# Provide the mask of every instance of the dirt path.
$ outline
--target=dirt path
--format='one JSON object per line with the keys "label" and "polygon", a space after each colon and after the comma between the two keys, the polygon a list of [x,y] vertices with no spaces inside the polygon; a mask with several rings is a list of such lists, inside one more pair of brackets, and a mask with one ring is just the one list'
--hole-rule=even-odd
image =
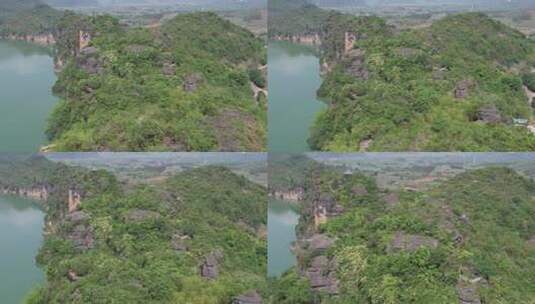
{"label": "dirt path", "polygon": [[533,106],[533,101],[535,97],[535,92],[531,91],[527,86],[523,86],[523,88],[527,97],[528,97],[528,104],[531,106]]}

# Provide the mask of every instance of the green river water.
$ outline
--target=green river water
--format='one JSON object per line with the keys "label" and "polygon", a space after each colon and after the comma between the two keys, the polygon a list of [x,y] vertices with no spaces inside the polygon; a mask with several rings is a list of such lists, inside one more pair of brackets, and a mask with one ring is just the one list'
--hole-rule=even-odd
{"label": "green river water", "polygon": [[44,132],[47,118],[57,100],[51,93],[51,89],[56,79],[51,50],[24,42],[0,40],[0,152],[36,152],[40,146],[46,142]]}
{"label": "green river water", "polygon": [[320,62],[313,48],[286,42],[269,42],[268,54],[269,101],[269,125],[268,148],[270,152],[297,153],[311,150],[306,142],[310,134],[309,130],[317,115],[327,105],[316,99],[316,92],[321,85],[320,68]]}
{"label": "green river water", "polygon": [[269,203],[268,218],[268,276],[278,276],[296,264],[296,259],[291,250],[291,247],[296,238],[295,228],[298,223],[299,217],[298,213],[293,210],[291,203],[270,199]]}
{"label": "green river water", "polygon": [[35,264],[34,260],[43,239],[43,227],[45,214],[34,202],[24,199],[8,196],[0,196],[0,296],[0,302],[3,304],[19,304],[27,295],[32,288],[36,286],[44,280],[44,274]]}

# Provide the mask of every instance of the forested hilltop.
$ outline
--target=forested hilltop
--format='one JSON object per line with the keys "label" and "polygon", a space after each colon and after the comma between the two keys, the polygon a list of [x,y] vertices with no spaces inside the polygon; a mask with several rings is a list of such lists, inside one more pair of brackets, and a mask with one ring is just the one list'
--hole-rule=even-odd
{"label": "forested hilltop", "polygon": [[[313,149],[335,151],[528,151],[535,150],[535,136],[532,132],[532,99],[534,95],[535,42],[527,38],[521,33],[480,13],[468,13],[448,16],[437,21],[428,28],[399,30],[389,25],[380,17],[359,17],[320,9],[312,5],[307,4],[283,9],[270,8],[275,12],[270,21],[270,37],[320,45],[324,81],[317,94],[330,106],[316,119],[309,142]],[[292,14],[299,14],[294,24]]]}
{"label": "forested hilltop", "polygon": [[462,303],[466,304],[487,303],[531,303],[535,298],[535,281],[533,277],[535,253],[535,226],[532,219],[535,214],[535,182],[510,169],[502,167],[490,167],[466,171],[455,177],[421,191],[391,190],[380,189],[374,179],[357,171],[345,172],[340,169],[319,164],[309,160],[310,166],[303,172],[306,177],[300,185],[304,189],[298,233],[298,239],[294,249],[298,259],[298,265],[273,282],[271,303],[305,304],[312,303]]}
{"label": "forested hilltop", "polygon": [[260,299],[265,296],[267,252],[265,235],[267,216],[266,189],[222,167],[211,166],[188,170],[157,183],[131,185],[119,183],[114,176],[105,171],[94,171],[57,164],[40,157],[27,159],[0,159],[0,190],[4,193],[30,197],[40,201],[47,213],[44,243],[36,260],[47,274],[46,283],[32,292],[25,303],[230,303],[235,300]]}
{"label": "forested hilltop", "polygon": [[51,143],[43,151],[262,151],[266,150],[267,70],[265,41],[247,30],[210,12],[180,14],[169,20],[146,27],[126,27],[117,18],[107,15],[87,16],[68,11],[58,11],[36,0],[10,1],[0,5],[0,38],[23,40],[54,46],[56,53],[55,58],[58,80],[52,91],[61,99],[49,119],[46,134]]}
{"label": "forested hilltop", "polygon": [[[61,17],[62,13],[52,8],[43,2],[38,0],[2,0],[0,3],[0,37],[7,38],[33,41],[36,39],[43,38],[42,44],[49,44],[53,43],[53,37],[48,36],[52,36],[55,30],[55,25],[57,21]],[[50,41],[46,41],[47,37]]]}

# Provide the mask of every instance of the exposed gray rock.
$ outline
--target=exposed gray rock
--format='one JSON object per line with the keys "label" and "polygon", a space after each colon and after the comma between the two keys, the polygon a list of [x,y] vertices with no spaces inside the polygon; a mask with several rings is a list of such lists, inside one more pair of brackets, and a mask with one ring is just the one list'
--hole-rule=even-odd
{"label": "exposed gray rock", "polygon": [[161,217],[161,215],[157,212],[146,210],[135,209],[128,211],[125,217],[126,220],[130,222],[144,222],[142,221],[157,219]]}
{"label": "exposed gray rock", "polygon": [[128,52],[133,54],[138,55],[147,50],[148,48],[147,46],[141,45],[130,45],[125,48],[125,50]]}
{"label": "exposed gray rock", "polygon": [[462,280],[459,280],[459,281],[456,287],[459,300],[459,304],[481,304],[481,301],[478,290],[478,284]]}
{"label": "exposed gray rock", "polygon": [[365,67],[364,52],[359,49],[355,50],[351,51],[350,55],[348,55],[348,59],[345,71],[356,78],[364,80],[368,80],[369,76],[369,70]]}
{"label": "exposed gray rock", "polygon": [[193,74],[186,76],[184,80],[183,87],[186,92],[192,92],[196,91],[199,85],[202,80],[202,78],[200,74],[194,73],[196,74]]}
{"label": "exposed gray rock", "polygon": [[205,260],[203,264],[201,266],[201,276],[204,278],[211,279],[215,279],[218,277],[219,273],[218,269],[219,265],[220,262],[223,257],[223,255],[221,251],[217,250],[208,255]]}
{"label": "exposed gray rock", "polygon": [[335,276],[336,268],[333,263],[331,263],[327,257],[323,256],[318,256],[313,258],[311,262],[310,266],[306,271],[305,275],[309,279],[312,289],[325,292],[329,294],[338,294],[338,285],[339,283]]}
{"label": "exposed gray rock", "polygon": [[187,242],[185,241],[189,239],[189,237],[188,236],[184,236],[179,234],[174,234],[176,235],[173,235],[171,242],[173,249],[177,251],[187,251],[188,249]]}
{"label": "exposed gray rock", "polygon": [[400,200],[399,199],[399,195],[396,193],[389,193],[384,197],[385,201],[386,202],[388,206],[394,206],[398,204]]}
{"label": "exposed gray rock", "polygon": [[66,217],[67,220],[73,223],[77,223],[84,222],[88,221],[90,218],[89,214],[83,211],[74,211],[76,212],[69,213]]}
{"label": "exposed gray rock", "polygon": [[98,74],[102,72],[103,68],[101,64],[97,58],[93,57],[88,57],[90,58],[78,58],[77,61],[77,66],[89,74]]}
{"label": "exposed gray rock", "polygon": [[95,47],[87,47],[80,50],[80,54],[87,56],[93,55],[97,53],[98,53],[98,49]]}
{"label": "exposed gray rock", "polygon": [[484,106],[479,109],[477,114],[478,116],[478,120],[488,123],[498,123],[502,122],[502,118],[501,115],[498,110],[494,105],[486,105],[488,106]]}
{"label": "exposed gray rock", "polygon": [[73,245],[77,250],[84,251],[94,248],[94,233],[93,229],[90,225],[84,224],[77,225],[68,233],[67,238],[69,240],[73,243]]}
{"label": "exposed gray rock", "polygon": [[239,296],[233,300],[232,304],[261,304],[262,302],[262,297],[255,291],[251,291]]}
{"label": "exposed gray rock", "polygon": [[365,186],[361,185],[356,185],[352,187],[352,192],[354,195],[363,196],[368,194],[368,192]]}
{"label": "exposed gray rock", "polygon": [[531,237],[527,242],[527,244],[530,246],[534,246],[535,248],[535,235]]}
{"label": "exposed gray rock", "polygon": [[165,63],[163,64],[162,73],[167,76],[171,76],[175,75],[176,70],[176,66],[174,64],[165,62],[167,63]]}
{"label": "exposed gray rock", "polygon": [[312,251],[314,253],[321,253],[323,252],[332,246],[334,242],[334,240],[323,234],[316,234],[310,239],[309,240],[309,247]]}
{"label": "exposed gray rock", "polygon": [[467,97],[468,97],[470,89],[473,87],[474,83],[470,80],[463,80],[458,83],[454,92],[455,98],[459,99],[463,99]]}
{"label": "exposed gray rock", "polygon": [[400,231],[396,233],[394,238],[391,242],[387,249],[388,252],[406,251],[411,252],[423,247],[435,248],[439,245],[438,240],[427,236],[407,234]]}
{"label": "exposed gray rock", "polygon": [[400,56],[406,58],[412,57],[418,55],[422,53],[421,51],[417,49],[404,47],[400,47],[395,50],[395,53]]}

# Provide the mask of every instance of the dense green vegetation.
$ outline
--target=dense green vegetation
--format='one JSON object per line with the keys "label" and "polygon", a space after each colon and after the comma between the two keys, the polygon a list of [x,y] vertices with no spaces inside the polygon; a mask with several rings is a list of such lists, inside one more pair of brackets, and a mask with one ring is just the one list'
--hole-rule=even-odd
{"label": "dense green vegetation", "polygon": [[0,4],[0,37],[8,36],[12,35],[22,37],[33,35],[53,34],[55,30],[55,24],[60,17],[62,13],[54,9],[38,0],[27,0],[23,1],[11,0],[3,0]]}
{"label": "dense green vegetation", "polygon": [[[468,303],[532,303],[535,299],[535,282],[533,277],[535,253],[534,197],[535,183],[510,169],[496,167],[467,171],[430,189],[419,192],[386,192],[378,188],[373,179],[357,173],[345,175],[337,169],[314,166],[307,171],[306,196],[298,228],[300,249],[297,250],[299,261],[298,269],[292,269],[273,283],[271,303],[459,303],[461,297]],[[337,296],[311,288],[309,279],[302,274],[323,254],[330,262],[327,271],[333,272],[337,279]],[[317,227],[314,223],[314,206],[332,198],[345,210]],[[326,235],[335,242],[323,253],[315,252],[303,245],[306,239],[317,234]]]}
{"label": "dense green vegetation", "polygon": [[[535,137],[526,128],[513,126],[514,118],[532,119],[532,110],[521,84],[531,87],[531,70],[535,64],[534,42],[515,30],[480,13],[470,13],[447,16],[427,28],[404,30],[396,30],[377,17],[359,17],[321,10],[314,6],[302,4],[292,8],[279,4],[284,17],[273,22],[270,31],[271,37],[318,33],[322,42],[322,66],[325,77],[318,94],[330,107],[319,115],[311,131],[310,145],[316,150],[341,151],[529,151],[535,149]],[[344,42],[346,32],[354,36],[351,51],[346,50]],[[290,18],[294,13],[300,17]]]}
{"label": "dense green vegetation", "polygon": [[[47,215],[46,237],[37,259],[40,266],[46,270],[47,284],[34,290],[28,298],[28,303],[230,303],[232,299],[250,290],[265,294],[265,278],[267,259],[265,233],[267,217],[266,189],[222,167],[205,167],[182,172],[162,182],[136,185],[121,185],[112,174],[102,171],[89,171],[52,163],[42,158],[0,162],[0,182],[23,187],[47,184],[53,194],[46,203]],[[77,189],[83,196],[79,211],[68,213],[67,208],[66,189]],[[210,255],[215,255],[218,271],[216,277],[211,279],[201,276],[200,269]]]}
{"label": "dense green vegetation", "polygon": [[[265,62],[264,43],[250,32],[223,19],[212,13],[193,13],[180,15],[155,28],[123,28],[115,18],[107,16],[87,17],[68,14],[59,22],[58,59],[65,64],[53,91],[63,98],[52,114],[47,131],[53,150],[120,150],[137,151],[156,150],[205,151],[257,151],[265,149],[266,105],[262,96],[254,100],[250,84],[265,85],[263,75],[257,71]],[[91,35],[90,46],[82,50],[78,48],[78,34],[81,29]]]}

